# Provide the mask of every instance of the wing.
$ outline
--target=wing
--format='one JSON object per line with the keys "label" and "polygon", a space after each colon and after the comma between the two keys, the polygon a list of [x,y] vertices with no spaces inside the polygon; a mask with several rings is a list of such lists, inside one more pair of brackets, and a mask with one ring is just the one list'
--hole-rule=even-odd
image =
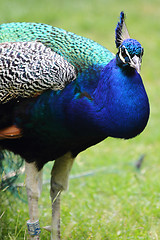
{"label": "wing", "polygon": [[0,94],[0,99],[1,103],[5,103],[13,98],[22,97],[30,97],[35,96],[48,89],[61,90],[66,86],[66,84],[76,79],[77,75],[89,68],[93,69],[96,71],[104,67],[114,56],[111,52],[97,43],[87,38],[82,37],[70,32],[44,24],[28,23],[10,23],[0,25]]}
{"label": "wing", "polygon": [[61,56],[53,51],[49,48],[45,47],[43,43],[37,42],[8,42],[6,43],[1,43],[0,46],[0,102],[5,103],[14,98],[21,97],[25,98],[28,97],[32,97],[40,94],[44,91],[48,89],[57,90],[62,90],[66,85],[68,83],[76,79],[76,72],[75,67],[66,60]]}
{"label": "wing", "polygon": [[47,47],[48,47],[58,54],[62,56],[76,68],[78,73],[86,69],[91,66],[93,67],[104,66],[110,62],[114,57],[112,53],[104,47],[90,39],[83,37],[77,35],[59,28],[53,27],[49,25],[37,23],[9,23],[0,25],[0,42],[19,42],[38,41],[42,43]]}
{"label": "wing", "polygon": [[[79,75],[87,69],[93,69],[97,72],[110,62],[114,57],[114,55],[104,47],[97,43],[87,38],[82,37],[70,32],[44,24],[28,23],[9,23],[0,25],[0,101],[7,104],[1,104],[0,108],[2,109],[1,114],[2,115],[1,122],[0,139],[7,138],[17,138],[21,136],[21,129],[20,129],[13,125],[12,118],[12,105],[14,102],[8,100],[17,97],[26,97],[38,95],[42,91],[50,88],[55,90],[64,88],[67,83],[74,80]],[[90,86],[92,86],[92,81],[95,81],[95,75],[93,74],[92,78],[84,78],[84,81],[91,81]]]}

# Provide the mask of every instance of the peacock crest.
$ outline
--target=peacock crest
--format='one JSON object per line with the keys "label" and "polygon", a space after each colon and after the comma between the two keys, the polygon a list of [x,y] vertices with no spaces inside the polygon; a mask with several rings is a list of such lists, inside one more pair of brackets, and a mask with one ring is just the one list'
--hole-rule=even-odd
{"label": "peacock crest", "polygon": [[120,21],[119,21],[115,30],[115,39],[116,47],[119,48],[119,47],[125,39],[130,39],[130,38],[125,22],[125,16],[123,10],[120,14]]}

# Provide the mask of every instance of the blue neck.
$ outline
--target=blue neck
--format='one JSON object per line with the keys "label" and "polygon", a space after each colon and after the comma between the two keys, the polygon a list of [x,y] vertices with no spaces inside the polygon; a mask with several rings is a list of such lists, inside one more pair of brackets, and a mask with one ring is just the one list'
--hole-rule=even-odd
{"label": "blue neck", "polygon": [[146,125],[148,120],[149,114],[149,104],[147,95],[141,78],[137,71],[133,69],[124,68],[120,68],[117,64],[115,58],[101,71],[101,81],[99,81],[99,84],[95,93],[95,97],[97,105],[101,105],[102,110],[101,111],[102,115],[101,122],[105,126],[109,136],[113,137],[122,138],[130,138],[134,137],[142,132]]}

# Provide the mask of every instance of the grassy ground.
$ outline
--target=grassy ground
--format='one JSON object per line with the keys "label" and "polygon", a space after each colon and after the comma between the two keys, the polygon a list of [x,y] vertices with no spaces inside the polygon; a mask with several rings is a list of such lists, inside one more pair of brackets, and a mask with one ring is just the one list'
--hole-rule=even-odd
{"label": "grassy ground", "polygon": [[[47,23],[76,33],[91,38],[105,46],[115,53],[116,51],[114,41],[114,31],[119,15],[119,11],[124,10],[127,14],[127,24],[131,37],[140,41],[144,47],[145,51],[142,67],[142,77],[148,93],[151,105],[151,115],[148,126],[142,134],[136,138],[128,141],[113,139],[109,138],[96,146],[89,149],[78,156],[72,170],[72,176],[75,176],[70,181],[70,190],[62,195],[62,209],[61,213],[62,221],[62,239],[87,239],[102,240],[123,239],[160,239],[160,174],[159,176],[160,168],[160,136],[159,125],[160,113],[159,108],[160,76],[159,58],[160,34],[159,15],[160,17],[160,5],[159,0],[144,0],[140,1],[116,0],[84,0],[78,1],[66,0],[27,0],[29,1],[19,0],[14,1],[8,0],[4,1],[0,0],[0,23],[16,21],[30,21]],[[0,214],[0,239],[11,239],[15,240],[24,239],[28,237],[25,223],[28,219],[28,206],[17,198],[14,197],[8,192],[1,193]],[[50,224],[50,213],[49,184],[45,183],[39,205],[40,209],[40,220],[42,226]],[[144,161],[140,170],[136,170],[135,163],[143,153],[145,156]],[[49,180],[49,175],[52,163],[48,163],[45,167],[45,180]],[[49,239],[49,234],[42,230],[42,239]],[[85,175],[75,178],[76,175]]]}

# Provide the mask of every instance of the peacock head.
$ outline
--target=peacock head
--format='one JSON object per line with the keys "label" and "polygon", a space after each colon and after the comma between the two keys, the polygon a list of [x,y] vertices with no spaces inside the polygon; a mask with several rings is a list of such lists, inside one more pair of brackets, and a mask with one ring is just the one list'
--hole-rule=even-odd
{"label": "peacock head", "polygon": [[141,45],[137,40],[133,39],[130,38],[127,28],[125,24],[124,18],[124,14],[122,11],[120,15],[120,20],[117,25],[115,32],[116,38],[115,42],[118,49],[118,53],[116,55],[117,64],[121,67],[130,67],[136,69],[139,74],[140,71],[143,53],[144,51]]}

